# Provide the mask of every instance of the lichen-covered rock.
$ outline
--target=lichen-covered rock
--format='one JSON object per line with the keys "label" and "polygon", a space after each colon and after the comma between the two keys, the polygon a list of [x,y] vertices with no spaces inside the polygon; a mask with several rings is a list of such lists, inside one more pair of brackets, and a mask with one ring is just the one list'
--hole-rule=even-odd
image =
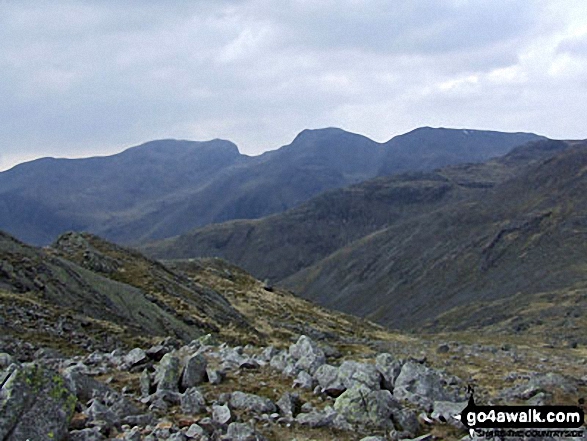
{"label": "lichen-covered rock", "polygon": [[214,405],[212,408],[212,421],[221,425],[225,425],[231,422],[233,418],[232,412],[228,406],[229,405]]}
{"label": "lichen-covered rock", "polygon": [[[285,351],[281,351],[276,354],[272,357],[270,361],[270,365],[272,368],[282,372],[284,372],[288,366],[293,366],[295,362],[293,358],[289,353]],[[292,369],[287,369],[290,370]]]}
{"label": "lichen-covered rock", "polygon": [[382,376],[382,380],[381,384],[382,388],[393,391],[394,386],[395,382],[401,371],[402,366],[402,362],[398,360],[394,359],[392,355],[388,353],[380,353],[376,358],[375,366]]}
{"label": "lichen-covered rock", "polygon": [[313,410],[313,411],[306,413],[300,413],[296,418],[296,422],[301,425],[307,426],[311,428],[332,427],[337,416],[337,413],[331,408],[327,408],[326,410],[320,411]]}
{"label": "lichen-covered rock", "polygon": [[296,368],[300,370],[304,370],[312,374],[322,365],[326,363],[326,357],[324,353],[309,337],[302,335],[295,344],[290,346],[289,351],[290,356],[296,361],[295,364]]}
{"label": "lichen-covered rock", "polygon": [[167,353],[162,358],[157,367],[155,375],[155,381],[158,391],[178,391],[180,372],[180,365],[179,360],[177,357]]}
{"label": "lichen-covered rock", "polygon": [[286,391],[280,398],[276,403],[280,413],[283,416],[290,419],[294,418],[301,410],[301,400],[297,394],[292,394]]}
{"label": "lichen-covered rock", "polygon": [[260,435],[251,427],[247,424],[243,423],[232,422],[228,427],[227,434],[224,439],[228,441],[260,441],[266,439]]}
{"label": "lichen-covered rock", "polygon": [[299,387],[303,389],[306,389],[311,390],[314,388],[315,384],[315,379],[307,372],[303,370],[298,373],[298,375],[296,378],[293,383],[293,387]]}
{"label": "lichen-covered rock", "polygon": [[183,413],[190,415],[197,414],[201,413],[205,411],[206,402],[204,397],[201,393],[195,386],[186,390],[184,394],[181,397],[180,405]]}
{"label": "lichen-covered rock", "polygon": [[128,368],[131,368],[147,362],[149,358],[144,350],[140,348],[134,348],[127,354],[123,357],[124,363]]}
{"label": "lichen-covered rock", "polygon": [[67,438],[67,428],[74,411],[76,400],[74,393],[68,388],[63,378],[55,372],[34,363],[20,365],[10,365],[10,374],[2,386],[0,393],[0,439],[5,441],[38,440],[63,440]]}
{"label": "lichen-covered rock", "polygon": [[0,369],[4,369],[8,367],[13,362],[13,358],[10,354],[6,353],[0,353]]}
{"label": "lichen-covered rock", "polygon": [[317,381],[322,390],[322,392],[334,397],[336,397],[343,393],[346,389],[346,388],[340,379],[338,373],[338,368],[334,366],[328,364],[324,364],[318,368],[314,375],[314,377]]}
{"label": "lichen-covered rock", "polygon": [[432,419],[440,422],[449,424],[459,428],[464,428],[464,425],[458,419],[454,418],[455,415],[459,415],[462,411],[467,405],[469,401],[457,402],[435,401],[433,405],[433,411],[431,415]]}
{"label": "lichen-covered rock", "polygon": [[221,383],[224,379],[225,377],[225,373],[221,370],[215,369],[208,367],[206,370],[207,379],[210,384],[217,385]]}
{"label": "lichen-covered rock", "polygon": [[372,390],[379,390],[381,385],[381,374],[373,364],[365,363],[361,363],[353,361],[344,361],[340,366],[338,370],[338,378],[347,389],[357,386],[362,385]]}
{"label": "lichen-covered rock", "polygon": [[74,430],[69,433],[68,441],[101,441],[107,438],[101,434],[99,428],[95,427],[93,428],[87,428],[79,430]]}
{"label": "lichen-covered rock", "polygon": [[141,395],[144,397],[150,396],[151,392],[151,388],[152,384],[151,381],[151,377],[149,373],[146,369],[144,369],[141,374],[139,379]]}
{"label": "lichen-covered rock", "polygon": [[348,389],[335,400],[334,409],[351,423],[359,424],[381,428],[391,428],[393,425],[391,418],[394,409],[399,409],[400,405],[394,398],[390,392],[386,390],[372,390],[363,385],[359,385]]}
{"label": "lichen-covered rock", "polygon": [[68,386],[75,394],[80,402],[85,403],[95,397],[99,397],[101,398],[110,393],[114,393],[113,389],[87,375],[87,366],[79,364],[67,368],[61,373]]}
{"label": "lichen-covered rock", "polygon": [[276,406],[270,399],[252,394],[244,393],[240,391],[232,392],[230,399],[230,404],[232,408],[245,410],[259,414],[276,412]]}
{"label": "lichen-covered rock", "polygon": [[421,407],[428,411],[432,410],[433,401],[458,401],[463,398],[458,390],[460,385],[453,385],[449,384],[451,379],[440,371],[430,368],[419,363],[408,361],[403,365],[400,373],[395,382],[394,389],[394,396],[401,400],[405,400]]}
{"label": "lichen-covered rock", "polygon": [[190,388],[198,385],[204,382],[207,378],[207,360],[202,354],[194,354],[187,359],[182,373],[181,384],[184,389]]}

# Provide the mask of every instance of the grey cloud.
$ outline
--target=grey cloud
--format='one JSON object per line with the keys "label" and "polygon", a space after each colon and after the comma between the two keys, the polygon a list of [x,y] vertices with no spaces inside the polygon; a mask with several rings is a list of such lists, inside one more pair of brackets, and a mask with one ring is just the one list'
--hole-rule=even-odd
{"label": "grey cloud", "polygon": [[[539,105],[575,86],[578,97],[586,88],[577,75],[565,77],[566,84],[546,76],[525,61],[538,38],[550,43],[568,30],[567,15],[546,14],[546,9],[564,9],[560,2],[463,0],[391,2],[381,0],[363,1],[245,0],[157,2],[153,1],[84,1],[57,2],[27,1],[0,2],[0,93],[3,101],[0,111],[0,151],[44,155],[77,155],[119,148],[160,136],[202,139],[217,137],[230,138],[249,154],[286,143],[302,128],[336,125],[383,140],[403,130],[444,121],[487,127],[484,121],[499,121],[493,128],[516,129],[507,121],[525,121],[520,130],[542,130],[546,109],[529,110],[529,103]],[[499,68],[517,68],[525,81],[514,84],[493,83],[486,77]],[[583,39],[563,41],[554,53],[584,54]],[[477,84],[443,91],[441,85],[472,76],[480,78]],[[583,125],[572,115],[564,124],[578,132]],[[466,113],[465,108],[477,108],[477,114]],[[527,100],[537,94],[543,98]]]}

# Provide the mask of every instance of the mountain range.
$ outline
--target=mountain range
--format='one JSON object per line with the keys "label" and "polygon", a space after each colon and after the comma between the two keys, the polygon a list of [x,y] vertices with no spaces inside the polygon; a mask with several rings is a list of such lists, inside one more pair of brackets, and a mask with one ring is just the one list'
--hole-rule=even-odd
{"label": "mountain range", "polygon": [[340,188],[372,178],[412,170],[430,170],[449,164],[483,161],[506,153],[517,145],[542,138],[533,134],[431,128],[425,127],[393,138],[386,143],[378,143],[360,135],[333,128],[303,131],[290,144],[254,157],[240,154],[237,147],[229,141],[217,140],[203,142],[168,140],[152,141],[111,156],[80,159],[63,159],[45,158],[22,164],[0,174],[0,228],[28,243],[40,245],[48,244],[65,231],[88,231],[119,243],[134,244],[175,236],[205,225],[236,219],[254,219],[285,211],[325,191]]}
{"label": "mountain range", "polygon": [[342,189],[327,192],[289,211],[254,221],[235,221],[207,227],[144,247],[149,254],[167,258],[212,255],[228,258],[262,278],[266,278],[322,305],[366,317],[384,325],[404,329],[455,330],[477,326],[518,329],[537,329],[553,317],[565,325],[560,339],[587,341],[581,328],[585,307],[582,291],[586,251],[584,245],[587,178],[587,143],[541,140],[515,148],[507,155],[481,163],[450,166],[431,172],[412,172],[379,178]]}

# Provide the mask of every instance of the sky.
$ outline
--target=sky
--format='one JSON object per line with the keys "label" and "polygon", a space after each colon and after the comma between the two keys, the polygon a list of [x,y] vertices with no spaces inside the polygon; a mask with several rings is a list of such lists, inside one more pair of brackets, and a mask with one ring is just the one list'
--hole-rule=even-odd
{"label": "sky", "polygon": [[556,139],[587,139],[587,3],[583,0],[212,0],[128,1],[104,0],[89,1],[0,0],[0,171],[36,157],[77,157],[112,154],[149,140],[167,138],[202,140],[221,138],[235,142],[242,153],[254,155],[289,143],[305,128],[340,127],[383,142],[396,135],[424,126],[535,132]]}

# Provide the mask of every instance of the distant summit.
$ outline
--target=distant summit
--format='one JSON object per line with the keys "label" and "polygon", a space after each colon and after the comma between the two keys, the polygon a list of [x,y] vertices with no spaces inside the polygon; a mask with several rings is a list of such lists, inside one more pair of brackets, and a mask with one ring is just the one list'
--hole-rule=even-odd
{"label": "distant summit", "polygon": [[475,131],[440,129],[422,128],[394,138],[383,144],[375,142],[366,137],[335,128],[303,130],[289,145],[255,157],[240,154],[236,145],[229,141],[218,139],[202,142],[166,139],[148,142],[111,156],[76,159],[42,159],[22,164],[0,174],[0,228],[29,243],[48,244],[64,231],[89,231],[120,243],[137,243],[174,236],[205,225],[236,219],[254,219],[287,210],[325,191],[343,187],[375,177],[411,170],[429,170],[448,164],[483,161],[490,157],[503,155],[516,146],[533,139],[540,139],[539,135]]}

